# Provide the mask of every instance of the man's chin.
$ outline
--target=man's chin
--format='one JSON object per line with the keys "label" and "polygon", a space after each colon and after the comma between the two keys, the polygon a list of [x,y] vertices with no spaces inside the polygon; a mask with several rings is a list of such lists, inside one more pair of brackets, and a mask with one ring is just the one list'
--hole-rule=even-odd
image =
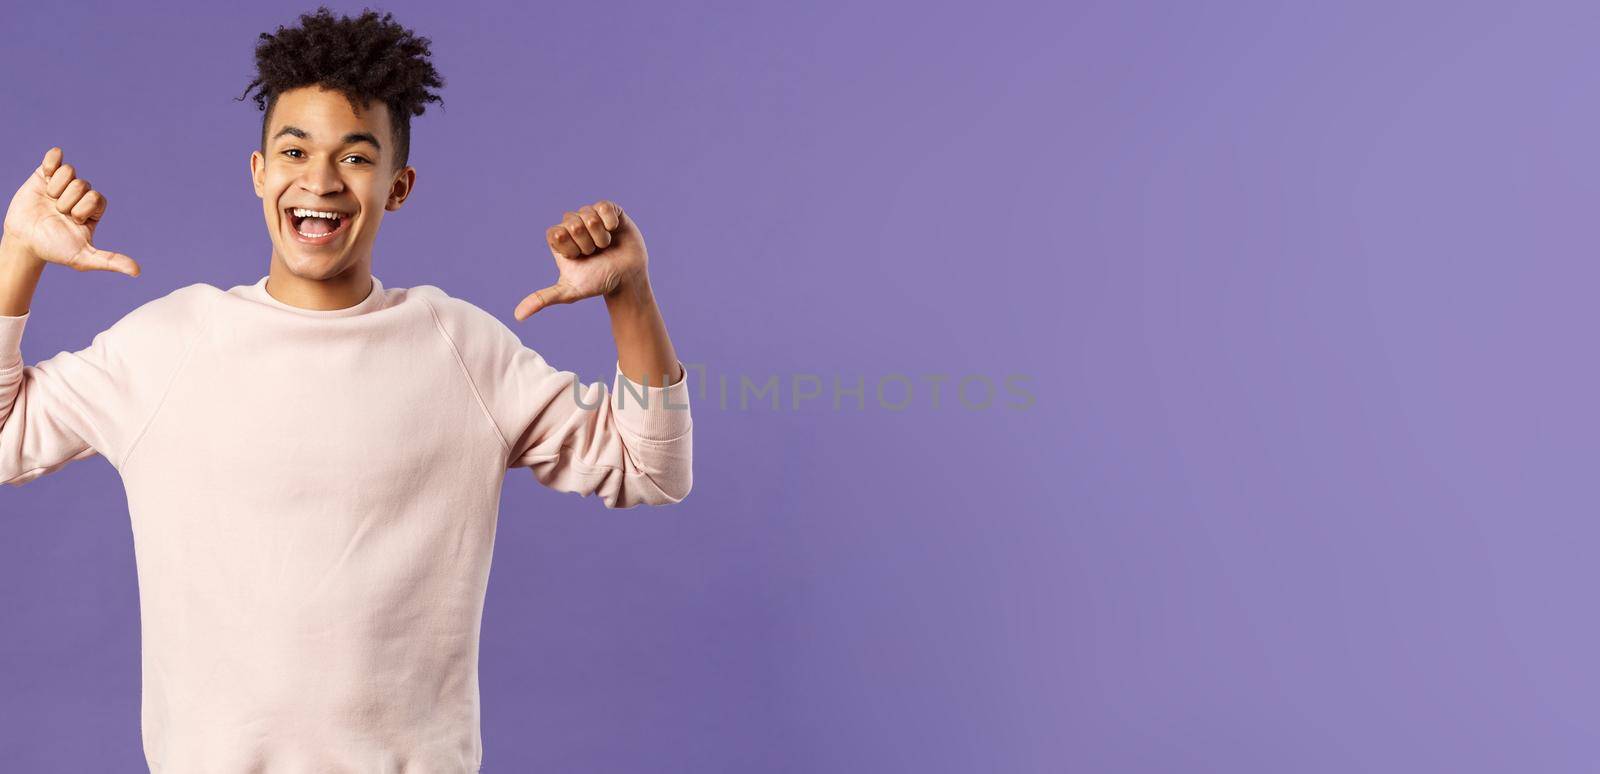
{"label": "man's chin", "polygon": [[279,253],[283,267],[292,275],[308,280],[319,281],[338,276],[348,270],[350,263],[346,251],[299,251],[294,245],[281,247]]}

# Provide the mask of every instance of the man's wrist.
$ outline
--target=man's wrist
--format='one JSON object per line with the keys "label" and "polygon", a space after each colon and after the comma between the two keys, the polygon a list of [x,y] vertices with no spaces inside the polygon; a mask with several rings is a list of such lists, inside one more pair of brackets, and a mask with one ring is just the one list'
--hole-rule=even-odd
{"label": "man's wrist", "polygon": [[25,248],[19,244],[17,240],[0,231],[0,265],[9,270],[42,269],[46,262],[38,258]]}
{"label": "man's wrist", "polygon": [[8,239],[0,233],[0,316],[17,317],[27,314],[43,270],[45,262],[19,246],[15,239]]}
{"label": "man's wrist", "polygon": [[648,275],[641,275],[636,278],[625,280],[614,290],[604,295],[605,301],[609,309],[614,310],[622,309],[631,310],[645,309],[654,304],[653,290],[650,285]]}

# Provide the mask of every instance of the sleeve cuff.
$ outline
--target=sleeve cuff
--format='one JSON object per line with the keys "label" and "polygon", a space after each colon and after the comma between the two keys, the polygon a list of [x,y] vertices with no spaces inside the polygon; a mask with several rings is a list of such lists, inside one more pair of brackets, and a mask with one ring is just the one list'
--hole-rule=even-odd
{"label": "sleeve cuff", "polygon": [[658,441],[674,440],[685,434],[692,426],[687,378],[688,370],[679,360],[677,364],[682,371],[682,376],[677,382],[666,387],[650,387],[633,381],[626,376],[617,361],[613,392],[614,415],[618,424],[631,436]]}
{"label": "sleeve cuff", "polygon": [[8,316],[0,315],[0,361],[8,360],[10,355],[20,352],[20,344],[25,326],[31,312],[18,316]]}

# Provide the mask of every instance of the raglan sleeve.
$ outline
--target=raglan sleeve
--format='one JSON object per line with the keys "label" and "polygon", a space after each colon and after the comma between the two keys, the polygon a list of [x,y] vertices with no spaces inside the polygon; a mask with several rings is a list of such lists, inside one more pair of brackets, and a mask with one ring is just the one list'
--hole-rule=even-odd
{"label": "raglan sleeve", "polygon": [[86,348],[64,352],[27,366],[20,346],[31,312],[18,316],[0,316],[0,484],[23,485],[75,461],[101,454],[119,470],[182,356],[187,338],[181,322],[187,315],[186,303],[194,300],[194,292],[186,288],[138,307],[95,336]]}
{"label": "raglan sleeve", "polygon": [[640,505],[664,505],[682,502],[692,489],[692,430],[687,369],[679,361],[677,382],[664,387],[647,386],[628,379],[617,362],[610,389],[603,382],[582,383],[574,372],[557,369],[526,344],[503,322],[479,308],[453,298],[450,311],[444,313],[470,375],[493,416],[507,447],[507,468],[529,468],[537,481],[549,488],[582,496],[597,495],[607,509],[625,509]]}

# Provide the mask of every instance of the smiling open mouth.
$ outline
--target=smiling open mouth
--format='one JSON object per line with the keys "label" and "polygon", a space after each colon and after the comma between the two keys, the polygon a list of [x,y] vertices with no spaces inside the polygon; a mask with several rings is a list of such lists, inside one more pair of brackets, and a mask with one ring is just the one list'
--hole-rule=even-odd
{"label": "smiling open mouth", "polygon": [[286,211],[286,215],[297,240],[305,244],[318,245],[328,244],[336,240],[346,231],[352,218],[349,214],[337,211],[302,208],[291,208]]}

